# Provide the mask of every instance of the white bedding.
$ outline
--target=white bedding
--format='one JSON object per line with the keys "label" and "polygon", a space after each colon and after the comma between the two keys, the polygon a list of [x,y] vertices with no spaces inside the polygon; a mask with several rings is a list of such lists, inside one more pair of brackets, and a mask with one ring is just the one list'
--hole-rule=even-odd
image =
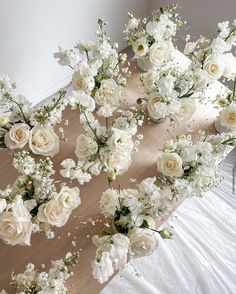
{"label": "white bedding", "polygon": [[172,218],[168,223],[174,226],[174,236],[173,240],[162,240],[158,248],[152,256],[142,258],[133,260],[128,266],[109,283],[101,293],[104,294],[114,294],[118,293],[123,294],[236,294],[236,196],[232,192],[232,172],[233,164],[231,160],[231,163],[224,162],[221,167],[224,179],[219,186],[208,192],[206,192],[203,199],[195,198],[188,199],[177,209]]}

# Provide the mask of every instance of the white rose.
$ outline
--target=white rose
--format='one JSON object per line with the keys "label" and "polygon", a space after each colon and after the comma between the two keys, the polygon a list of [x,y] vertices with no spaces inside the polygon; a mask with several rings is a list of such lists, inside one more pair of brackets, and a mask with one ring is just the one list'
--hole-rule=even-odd
{"label": "white rose", "polygon": [[78,71],[76,72],[75,72],[72,78],[72,85],[74,90],[79,91],[79,90],[83,91],[88,94],[90,94],[92,90],[93,90],[95,86],[95,82],[94,77],[89,75],[84,75]]}
{"label": "white rose", "polygon": [[224,72],[225,66],[224,61],[222,57],[223,56],[213,56],[211,55],[206,58],[206,59],[203,66],[204,70],[206,70],[206,71],[211,79],[212,80],[217,80],[222,77],[222,76]]}
{"label": "white rose", "polygon": [[235,130],[236,128],[236,105],[234,104],[230,106],[225,108],[220,114],[219,116],[220,122],[221,125],[228,128],[232,130]]}
{"label": "white rose", "polygon": [[115,106],[118,106],[120,102],[121,96],[121,86],[116,83],[113,79],[109,79],[105,80],[102,80],[100,87],[96,92],[95,95],[95,100],[97,104],[102,106],[108,104]]}
{"label": "white rose", "polygon": [[77,137],[76,144],[75,155],[80,159],[84,159],[93,155],[97,153],[98,149],[98,147],[97,143],[93,139],[89,137],[84,135],[85,134],[81,134]]}
{"label": "white rose", "polygon": [[4,141],[6,145],[9,149],[14,149],[23,148],[28,142],[29,138],[30,128],[27,124],[23,123],[20,123],[13,125],[9,132],[5,135]]}
{"label": "white rose", "polygon": [[228,54],[224,54],[225,67],[223,75],[226,78],[232,80],[234,80],[236,76],[236,57],[231,54],[233,53],[226,53]]}
{"label": "white rose", "polygon": [[127,171],[132,161],[130,154],[114,152],[110,152],[106,150],[102,151],[101,152],[101,158],[103,163],[109,172],[110,171],[115,171],[117,175],[120,175]]}
{"label": "white rose", "polygon": [[116,190],[110,189],[108,189],[103,193],[101,198],[99,202],[101,211],[102,214],[106,216],[114,216],[116,210],[119,205],[119,196]]}
{"label": "white rose", "polygon": [[153,253],[158,244],[158,239],[157,241],[156,233],[149,229],[146,229],[138,228],[132,230],[129,235],[130,241],[130,254],[136,257],[140,257],[150,255]]}
{"label": "white rose", "polygon": [[134,43],[132,47],[135,54],[135,58],[136,57],[138,58],[143,57],[148,53],[149,49],[148,44],[146,38],[140,38],[139,40]]}
{"label": "white rose", "polygon": [[31,150],[34,154],[36,154],[46,156],[53,156],[57,153],[59,152],[59,139],[53,129],[49,127],[36,126],[30,131],[29,146]]}
{"label": "white rose", "polygon": [[173,119],[178,122],[187,121],[191,119],[196,110],[196,104],[194,99],[188,98],[184,98],[180,99],[180,110],[173,115]]}
{"label": "white rose", "polygon": [[157,163],[157,168],[159,172],[166,176],[174,176],[178,177],[182,176],[183,172],[182,165],[182,160],[180,156],[176,153],[162,153],[158,156]]}
{"label": "white rose", "polygon": [[0,127],[2,127],[6,125],[9,121],[9,117],[5,116],[1,116],[0,114]]}
{"label": "white rose", "polygon": [[62,203],[56,198],[52,199],[48,202],[41,205],[40,206],[38,211],[37,218],[40,222],[44,222],[57,227],[61,227],[65,225],[70,215],[70,212],[66,209],[64,207]]}
{"label": "white rose", "polygon": [[85,93],[86,92],[80,91],[72,91],[70,95],[67,98],[72,109],[76,109],[78,105],[79,105],[83,106],[86,110],[88,112],[93,112],[93,111],[95,108],[95,102],[93,98]]}
{"label": "white rose", "polygon": [[164,62],[170,59],[171,55],[171,49],[169,44],[168,43],[164,43],[158,44],[154,43],[150,48],[149,53],[150,60],[153,65],[158,66],[159,66]]}
{"label": "white rose", "polygon": [[154,119],[159,119],[163,117],[163,111],[160,111],[161,106],[163,101],[163,97],[157,92],[153,92],[148,96],[147,103],[147,109],[150,117]]}
{"label": "white rose", "polygon": [[58,200],[64,208],[70,212],[72,210],[78,207],[81,203],[80,195],[80,191],[79,188],[75,187],[74,188],[70,188],[66,186],[63,186],[61,189],[60,193],[58,195]]}

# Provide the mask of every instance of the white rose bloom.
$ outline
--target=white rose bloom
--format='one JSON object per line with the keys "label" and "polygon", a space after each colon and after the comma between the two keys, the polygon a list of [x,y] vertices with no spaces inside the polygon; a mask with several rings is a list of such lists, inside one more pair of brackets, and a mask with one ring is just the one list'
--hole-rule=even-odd
{"label": "white rose bloom", "polygon": [[40,222],[48,223],[49,224],[57,227],[61,227],[65,225],[70,215],[70,212],[66,209],[58,198],[54,198],[56,199],[52,199],[48,202],[41,205],[40,206],[38,211],[37,218]]}
{"label": "white rose bloom", "polygon": [[0,115],[0,127],[2,127],[6,125],[9,121],[9,117]]}
{"label": "white rose bloom", "polygon": [[134,256],[134,257],[138,257],[147,256],[152,254],[156,248],[158,244],[158,240],[156,234],[156,233],[149,229],[136,228],[138,229],[132,229],[129,235],[130,241],[130,254]]}
{"label": "white rose bloom", "polygon": [[101,256],[101,257],[100,261],[96,261],[92,262],[93,276],[94,279],[99,280],[97,281],[101,284],[107,281],[109,278],[114,272],[113,266],[112,264],[112,260],[110,256],[109,252],[103,252]]}
{"label": "white rose bloom", "polygon": [[23,202],[21,197],[17,197],[15,202],[11,205],[11,211],[9,210],[0,214],[0,238],[8,245],[30,245],[30,241],[32,230],[31,215],[24,206]]}
{"label": "white rose bloom", "polygon": [[236,104],[233,104],[228,107],[227,107],[222,111],[221,112],[219,116],[220,122],[221,125],[228,128],[232,130],[236,130]]}
{"label": "white rose bloom", "polygon": [[53,156],[57,153],[59,152],[59,138],[51,127],[36,126],[30,131],[29,146],[31,150],[34,154],[36,154],[46,156]]}
{"label": "white rose bloom", "polygon": [[148,53],[149,49],[148,44],[146,38],[141,38],[135,42],[132,47],[135,54],[135,58],[136,57],[138,58],[143,57]]}
{"label": "white rose bloom", "polygon": [[121,153],[131,153],[131,150],[132,152],[134,145],[131,136],[125,131],[114,128],[113,129],[113,133],[111,137],[107,140],[107,145],[111,151],[115,151]]}
{"label": "white rose bloom", "polygon": [[108,189],[103,193],[101,198],[99,202],[101,211],[102,214],[106,216],[114,216],[116,210],[119,205],[119,196],[116,190],[110,189]]}
{"label": "white rose bloom", "polygon": [[150,117],[157,120],[165,116],[167,109],[166,105],[163,102],[162,104],[163,98],[158,92],[153,92],[148,96],[147,101],[147,109]]}
{"label": "white rose bloom", "polygon": [[98,147],[97,142],[93,139],[89,137],[84,135],[85,134],[81,134],[77,137],[76,144],[75,155],[80,159],[84,159],[89,157],[97,153],[98,151]]}
{"label": "white rose bloom", "polygon": [[233,53],[228,53],[223,55],[224,57],[225,63],[225,67],[223,75],[226,78],[232,80],[234,80],[236,76],[236,57],[231,54]]}
{"label": "white rose bloom", "polygon": [[212,81],[217,80],[221,78],[224,72],[225,68],[225,64],[222,56],[215,56],[211,55],[206,58],[206,59],[203,66],[204,70],[208,73],[209,76]]}
{"label": "white rose bloom", "polygon": [[161,43],[155,43],[150,47],[149,54],[150,60],[153,65],[158,66],[162,65],[163,63],[164,62],[170,59],[171,55],[171,48],[169,44],[165,42]]}
{"label": "white rose bloom", "polygon": [[14,125],[13,125],[10,130],[5,136],[4,141],[6,145],[9,149],[15,149],[22,148],[27,144],[29,140],[30,128],[27,124],[23,123],[18,123]]}
{"label": "white rose bloom", "polygon": [[70,188],[66,186],[62,186],[61,190],[58,195],[58,200],[64,208],[70,212],[72,210],[78,207],[81,203],[80,195],[80,191],[79,188],[75,187],[74,188]]}
{"label": "white rose bloom", "polygon": [[94,89],[95,85],[95,81],[93,76],[87,74],[87,75],[84,74],[79,71],[78,71],[76,72],[75,72],[72,78],[72,85],[74,90],[79,91],[79,90],[83,91],[88,94],[90,94],[93,89]]}
{"label": "white rose bloom", "polygon": [[78,104],[84,107],[84,109],[85,107],[87,112],[93,112],[95,108],[95,102],[93,98],[85,93],[86,92],[80,91],[72,91],[70,95],[67,98],[69,102],[70,106],[71,104],[72,109],[76,109]]}
{"label": "white rose bloom", "polygon": [[189,121],[192,117],[196,110],[196,104],[194,99],[188,98],[183,98],[179,100],[180,104],[180,110],[173,115],[173,119],[178,122]]}
{"label": "white rose bloom", "polygon": [[110,152],[106,150],[101,150],[100,156],[101,154],[101,159],[104,165],[108,171],[115,171],[117,175],[120,175],[127,171],[132,161],[130,154],[115,152]]}
{"label": "white rose bloom", "polygon": [[100,88],[96,91],[95,96],[95,100],[98,105],[103,106],[107,104],[109,104],[113,106],[117,106],[120,104],[121,94],[121,86],[116,83],[113,79],[108,79],[106,80],[102,80]]}
{"label": "white rose bloom", "polygon": [[180,156],[176,153],[162,153],[158,156],[157,163],[157,168],[159,172],[166,176],[174,176],[178,177],[182,176],[183,172],[182,165],[182,160]]}

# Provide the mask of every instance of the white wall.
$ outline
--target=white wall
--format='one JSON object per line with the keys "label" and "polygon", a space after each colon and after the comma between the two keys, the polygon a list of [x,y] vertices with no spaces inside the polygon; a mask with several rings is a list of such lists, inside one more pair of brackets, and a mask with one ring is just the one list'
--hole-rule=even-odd
{"label": "white wall", "polygon": [[132,10],[135,14],[140,15],[147,14],[148,8],[149,0],[39,0],[0,0],[0,73],[8,73],[11,79],[16,82],[18,88],[17,92],[23,94],[34,103],[37,103],[55,92],[61,87],[65,86],[70,80],[71,71],[58,65],[56,61],[53,57],[53,53],[57,50],[58,45],[69,48],[73,46],[75,42],[81,39],[95,39],[95,31],[97,18],[103,18],[109,21],[108,29],[112,39],[120,44],[120,49],[124,49],[126,45],[122,33],[124,25],[127,20],[127,11]]}
{"label": "white wall", "polygon": [[160,6],[164,7],[169,4],[178,2],[180,6],[179,10],[181,15],[183,19],[187,20],[186,29],[180,31],[183,38],[178,40],[179,47],[182,49],[186,34],[190,34],[197,38],[201,35],[210,36],[216,32],[217,28],[217,23],[223,21],[227,20],[232,21],[236,18],[236,0],[180,0],[176,1],[164,0],[150,0],[149,13],[151,13],[154,9],[158,9]]}

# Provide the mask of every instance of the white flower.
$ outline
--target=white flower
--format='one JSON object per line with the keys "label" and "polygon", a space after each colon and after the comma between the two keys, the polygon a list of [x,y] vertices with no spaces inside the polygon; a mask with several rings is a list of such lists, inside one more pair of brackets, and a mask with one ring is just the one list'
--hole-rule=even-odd
{"label": "white flower", "polygon": [[37,216],[37,219],[41,222],[47,223],[54,226],[59,227],[61,227],[65,225],[70,215],[70,213],[64,206],[58,198],[54,198],[56,199],[52,199],[46,203],[40,205]]}
{"label": "white flower", "polygon": [[66,210],[70,211],[78,207],[81,203],[80,195],[80,191],[79,188],[75,187],[74,188],[70,188],[66,186],[62,186],[61,190],[58,195],[58,200],[61,204]]}
{"label": "white flower", "polygon": [[103,193],[101,198],[99,202],[101,211],[102,214],[106,216],[114,216],[116,210],[119,206],[119,196],[117,191],[112,189],[108,189]]}
{"label": "white flower", "polygon": [[31,215],[24,206],[23,202],[21,198],[17,196],[15,202],[11,206],[7,211],[0,214],[0,238],[8,245],[30,245],[30,241],[32,230]]}
{"label": "white flower", "polygon": [[137,227],[139,227],[144,223],[142,222],[146,221],[150,229],[154,229],[154,231],[156,227],[156,223],[155,221],[151,216],[147,215],[141,215],[139,214],[136,218],[135,216],[134,225]]}
{"label": "white flower", "polygon": [[130,18],[127,25],[127,29],[129,30],[133,30],[137,28],[139,24],[139,20],[133,17],[131,18]]}
{"label": "white flower", "polygon": [[236,76],[236,57],[231,54],[233,53],[228,53],[223,55],[225,64],[225,67],[223,75],[226,78],[232,80],[234,80]]}
{"label": "white flower", "polygon": [[63,50],[59,45],[58,50],[58,52],[55,52],[53,55],[55,59],[58,59],[58,63],[63,66],[72,66],[79,62],[80,61],[80,57],[71,49],[72,50]]}
{"label": "white flower", "polygon": [[72,85],[74,90],[79,91],[79,90],[83,91],[89,95],[95,86],[95,82],[94,77],[88,74],[81,73],[80,71],[76,71],[73,76],[72,79]]}
{"label": "white flower", "polygon": [[6,199],[0,199],[0,213],[2,213],[5,209],[7,206],[7,204]]}
{"label": "white flower", "polygon": [[71,105],[72,109],[76,109],[78,105],[79,105],[83,106],[86,110],[88,112],[93,112],[95,108],[95,102],[93,98],[85,93],[86,92],[80,91],[72,91],[70,95],[68,96],[69,104]]}
{"label": "white flower", "polygon": [[120,270],[124,268],[124,267],[127,263],[127,258],[130,242],[129,238],[123,234],[117,233],[112,236],[112,239],[113,243],[111,247],[110,254],[112,260],[113,266],[115,270]]}
{"label": "white flower", "polygon": [[162,153],[158,156],[157,161],[157,168],[159,172],[166,176],[174,176],[178,177],[182,176],[183,172],[182,165],[182,160],[180,156],[176,153]]}
{"label": "white flower", "polygon": [[135,57],[140,58],[140,57],[144,57],[148,52],[149,48],[148,46],[147,39],[145,38],[141,38],[135,42],[132,47],[135,54]]}
{"label": "white flower", "polygon": [[60,169],[60,173],[62,177],[69,178],[71,177],[71,170],[75,168],[76,166],[76,162],[75,164],[74,160],[70,159],[66,159],[61,162],[61,166],[64,168],[61,170]]}
{"label": "white flower", "polygon": [[155,83],[158,77],[157,72],[155,71],[148,71],[148,72],[142,75],[142,80],[144,85],[145,91],[149,93],[153,91],[155,91],[156,87]]}
{"label": "white flower", "polygon": [[190,55],[195,50],[197,43],[198,42],[187,42],[184,49],[184,54],[186,55]]}
{"label": "white flower", "polygon": [[222,57],[223,56],[219,56],[209,55],[204,62],[203,68],[205,69],[212,81],[217,80],[222,77],[225,67],[224,61]]}
{"label": "white flower", "polygon": [[156,233],[149,229],[136,228],[136,229],[131,230],[130,235],[129,233],[130,243],[130,254],[134,256],[135,257],[140,257],[150,255],[153,253],[158,244],[158,239],[157,241]]}
{"label": "white flower", "polygon": [[155,43],[150,47],[149,54],[150,60],[152,64],[156,66],[160,66],[164,62],[170,59],[171,55],[171,48],[169,43],[164,42],[162,43]]}
{"label": "white flower", "polygon": [[130,135],[125,131],[114,128],[113,129],[113,133],[107,141],[107,145],[112,152],[115,151],[115,152],[124,153],[131,153],[132,150],[134,146],[133,142]]}
{"label": "white flower", "polygon": [[92,41],[85,41],[83,40],[81,41],[75,45],[75,48],[79,49],[82,54],[85,51],[89,52],[90,51],[95,51],[96,49],[96,44]]}
{"label": "white flower", "polygon": [[9,121],[9,117],[0,115],[0,127],[2,127],[6,125]]}
{"label": "white flower", "polygon": [[[150,117],[154,119],[161,119],[159,118],[165,117],[166,109],[166,107],[163,102],[163,97],[157,92],[153,92],[148,96],[147,103],[147,109]],[[161,108],[164,107],[164,110]]]}
{"label": "white flower", "polygon": [[89,157],[97,153],[98,149],[98,146],[96,141],[89,137],[84,135],[85,134],[81,134],[77,137],[76,144],[75,155],[80,159],[84,159]]}
{"label": "white flower", "polygon": [[114,112],[117,108],[114,106],[112,106],[108,104],[106,105],[105,105],[99,108],[98,112],[97,110],[97,115],[103,117],[107,118],[112,116]]}
{"label": "white flower", "polygon": [[212,44],[211,42],[212,53],[218,55],[220,55],[230,50],[231,50],[231,45],[230,45],[223,40],[222,38],[218,36],[217,38],[213,39]]}
{"label": "white flower", "polygon": [[29,133],[30,135],[29,129],[30,129],[28,125],[24,123],[19,123],[14,125],[13,125],[10,130],[5,136],[4,141],[6,145],[9,149],[15,149],[22,148],[28,143],[29,139]]}
{"label": "white flower", "polygon": [[234,104],[233,104],[228,107],[227,107],[222,111],[221,112],[219,117],[221,125],[228,128],[232,130],[236,130],[236,105]]}
{"label": "white flower", "polygon": [[[3,93],[7,92],[11,92],[13,89],[13,85],[11,84],[9,76],[6,74],[0,74],[0,94]],[[1,94],[0,97],[1,99]]]}
{"label": "white flower", "polygon": [[94,279],[99,280],[97,281],[101,284],[107,281],[109,278],[114,272],[113,266],[112,264],[112,260],[109,252],[103,252],[101,256],[100,261],[94,261],[92,264],[93,271],[93,275]]}
{"label": "white flower", "polygon": [[188,98],[183,98],[181,99],[180,100],[180,110],[173,115],[173,119],[178,122],[187,121],[189,121],[192,117],[196,110],[196,104],[194,99]]}
{"label": "white flower", "polygon": [[141,212],[140,211],[142,207],[142,203],[140,202],[139,201],[138,196],[138,191],[135,189],[124,189],[123,191],[122,189],[121,195],[120,195],[123,200],[123,205],[127,207],[128,207],[131,212],[133,216],[137,216],[136,215]]}
{"label": "white flower", "polygon": [[103,106],[107,104],[109,104],[113,106],[117,106],[120,104],[121,94],[121,86],[116,83],[113,79],[108,79],[106,80],[102,80],[100,87],[96,92],[95,95],[95,100],[97,104]]}
{"label": "white flower", "polygon": [[208,74],[205,70],[199,69],[195,71],[194,72],[194,77],[193,75],[194,83],[194,88],[197,92],[198,91],[202,90],[206,88],[210,81],[210,78]]}
{"label": "white flower", "polygon": [[51,127],[36,126],[30,131],[29,146],[31,150],[34,154],[36,154],[46,156],[53,156],[57,153],[59,152],[59,138]]}

